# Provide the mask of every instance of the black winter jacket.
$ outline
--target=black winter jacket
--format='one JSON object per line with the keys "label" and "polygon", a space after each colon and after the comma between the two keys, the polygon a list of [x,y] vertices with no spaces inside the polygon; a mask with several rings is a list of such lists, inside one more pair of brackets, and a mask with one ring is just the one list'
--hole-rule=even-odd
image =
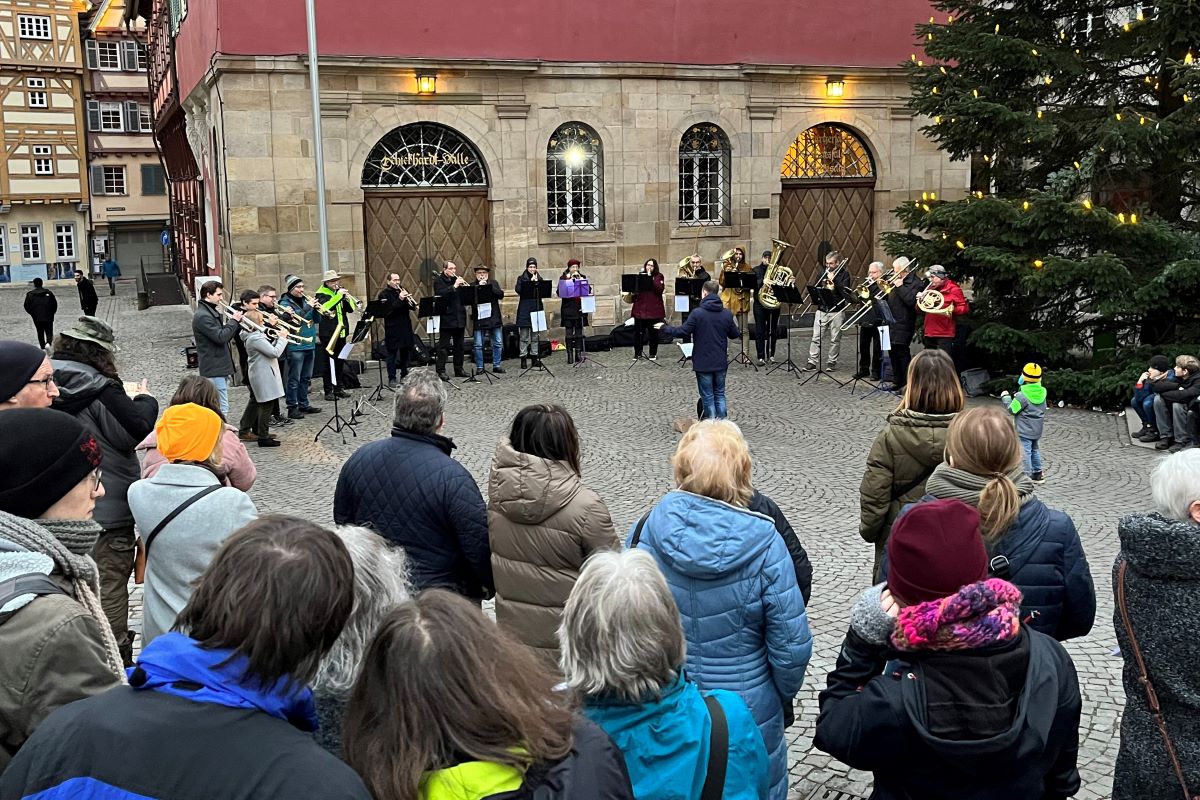
{"label": "black winter jacket", "polygon": [[202,377],[211,378],[227,377],[234,374],[234,365],[229,349],[229,344],[237,335],[240,328],[239,323],[231,320],[223,322],[216,307],[204,301],[199,301],[193,318],[192,326],[199,364],[199,373]]}
{"label": "black winter jacket", "polygon": [[402,347],[411,347],[413,339],[412,312],[415,307],[407,300],[401,299],[399,290],[393,289],[389,286],[384,288],[379,294],[377,300],[388,302],[388,310],[384,317],[385,339],[389,345]]}
{"label": "black winter jacket", "polygon": [[705,296],[699,306],[689,313],[687,320],[681,326],[664,326],[661,331],[672,337],[691,336],[693,340],[692,361],[693,369],[697,372],[720,372],[726,370],[728,341],[740,337],[740,331],[730,311],[724,308],[719,294]]}
{"label": "black winter jacket", "polygon": [[538,298],[522,296],[522,291],[531,284],[538,283],[545,279],[539,274],[539,280],[535,282],[530,275],[527,268],[516,278],[515,289],[519,299],[518,304],[516,321],[517,327],[532,327],[531,314],[542,307]]}
{"label": "black winter jacket", "polygon": [[806,551],[794,530],[777,504],[770,498],[756,490],[749,501],[748,510],[771,517],[774,521],[776,529],[785,542],[793,563],[797,581],[807,609],[810,599],[813,569]]}
{"label": "black winter jacket", "polygon": [[457,277],[451,278],[442,273],[438,273],[433,282],[433,291],[435,296],[448,298],[448,309],[441,317],[440,326],[444,329],[450,329],[465,328],[467,319],[466,310],[461,298],[457,294],[454,287]]}
{"label": "black winter jacket", "polygon": [[897,338],[897,331],[901,334],[901,338],[911,338],[915,330],[917,314],[916,307],[916,297],[923,287],[923,281],[913,274],[909,272],[905,277],[900,287],[896,287],[885,297],[895,321],[891,326],[892,337]]}
{"label": "black winter jacket", "polygon": [[92,281],[84,276],[77,284],[77,287],[80,299],[82,309],[86,312],[90,309],[94,309],[98,303],[98,298]]}
{"label": "black winter jacket", "polygon": [[1200,396],[1200,372],[1180,379],[1178,388],[1160,392],[1160,396],[1168,403],[1186,403]]}
{"label": "black winter jacket", "polygon": [[338,478],[334,500],[334,522],[370,527],[407,552],[414,588],[444,587],[476,600],[494,595],[486,508],[478,486],[466,468],[450,456],[454,443],[441,435],[420,435],[394,427],[389,438],[372,442],[358,449],[345,463]]}
{"label": "black winter jacket", "polygon": [[866,641],[852,629],[848,634],[822,694],[813,745],[852,767],[875,773],[873,800],[1055,800],[1072,797],[1081,785],[1076,766],[1081,699],[1075,668],[1061,643],[1027,628],[1012,642],[976,650],[898,653]]}
{"label": "black winter jacket", "polygon": [[34,322],[52,322],[57,311],[57,300],[51,291],[43,287],[33,289],[27,293],[24,302],[24,309],[31,317]]}

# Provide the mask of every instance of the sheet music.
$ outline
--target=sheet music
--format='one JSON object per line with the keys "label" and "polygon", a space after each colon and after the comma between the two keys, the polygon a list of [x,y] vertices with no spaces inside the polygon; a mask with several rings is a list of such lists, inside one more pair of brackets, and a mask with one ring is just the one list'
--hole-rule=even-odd
{"label": "sheet music", "polygon": [[586,314],[589,313],[595,313],[596,309],[596,298],[593,296],[585,296],[580,298],[581,302],[581,312]]}
{"label": "sheet music", "polygon": [[348,341],[338,353],[337,358],[344,360],[348,359],[355,344],[351,341]]}
{"label": "sheet music", "polygon": [[478,312],[477,319],[482,320],[491,318],[492,306],[491,302],[477,306]]}
{"label": "sheet music", "polygon": [[426,334],[435,334],[440,333],[440,316],[433,316],[426,319]]}
{"label": "sheet music", "polygon": [[886,352],[890,351],[890,328],[886,325],[878,326],[878,331],[880,339],[880,347],[882,351]]}
{"label": "sheet music", "polygon": [[686,295],[676,295],[674,302],[674,310],[678,312],[683,312],[685,313],[690,311],[690,298]]}
{"label": "sheet music", "polygon": [[677,345],[681,351],[682,355],[686,358],[691,358],[693,349],[693,343],[677,343]]}
{"label": "sheet music", "polygon": [[546,311],[537,311],[530,314],[531,326],[533,332],[544,332],[547,330]]}

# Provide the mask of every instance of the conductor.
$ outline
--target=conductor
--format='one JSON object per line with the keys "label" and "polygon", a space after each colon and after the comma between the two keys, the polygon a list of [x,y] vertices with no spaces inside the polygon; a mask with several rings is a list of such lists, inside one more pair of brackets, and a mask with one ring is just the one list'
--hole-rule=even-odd
{"label": "conductor", "polygon": [[692,363],[701,400],[702,418],[724,418],[728,417],[725,391],[728,341],[740,338],[740,331],[730,311],[724,307],[720,297],[720,284],[710,279],[702,287],[700,304],[681,326],[666,326],[661,322],[653,326],[674,338],[693,336]]}

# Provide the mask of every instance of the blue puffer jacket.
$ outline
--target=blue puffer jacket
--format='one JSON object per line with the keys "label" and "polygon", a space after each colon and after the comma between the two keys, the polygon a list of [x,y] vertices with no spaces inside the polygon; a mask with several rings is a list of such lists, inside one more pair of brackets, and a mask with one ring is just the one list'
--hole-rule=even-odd
{"label": "blue puffer jacket", "polygon": [[[643,703],[624,703],[587,699],[584,714],[603,729],[622,752],[637,800],[699,800],[706,779],[710,747],[711,721],[701,690],[682,674],[656,698]],[[766,800],[768,788],[768,761],[761,734],[745,703],[735,693],[717,690],[703,693],[715,697],[724,712],[728,730],[728,755],[723,800]]]}
{"label": "blue puffer jacket", "polygon": [[770,761],[770,799],[785,800],[787,793],[787,752],[784,738],[783,702],[790,702],[800,688],[813,648],[803,600],[787,548],[768,517],[712,499],[678,490],[668,493],[648,515],[636,545],[651,552],[667,580],[680,612],[687,645],[686,674],[703,689],[726,689],[738,692],[749,706],[762,733]]}

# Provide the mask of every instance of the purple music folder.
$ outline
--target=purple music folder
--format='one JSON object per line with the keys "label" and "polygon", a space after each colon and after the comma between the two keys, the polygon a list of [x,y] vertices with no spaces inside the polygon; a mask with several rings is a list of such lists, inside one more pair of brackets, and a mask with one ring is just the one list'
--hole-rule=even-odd
{"label": "purple music folder", "polygon": [[591,295],[588,279],[582,279],[576,282],[571,280],[564,279],[560,279],[558,286],[558,293],[560,298],[578,298]]}

